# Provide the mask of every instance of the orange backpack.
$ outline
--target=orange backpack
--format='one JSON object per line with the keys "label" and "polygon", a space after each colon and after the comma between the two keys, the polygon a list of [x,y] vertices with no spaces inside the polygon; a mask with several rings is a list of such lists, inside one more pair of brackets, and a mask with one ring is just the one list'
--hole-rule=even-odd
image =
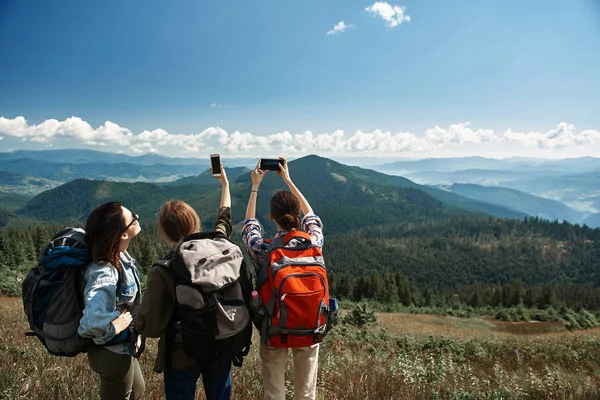
{"label": "orange backpack", "polygon": [[310,235],[302,231],[293,230],[284,236],[273,239],[269,245],[269,266],[258,275],[258,290],[262,299],[264,314],[261,323],[261,342],[270,346],[280,348],[306,347],[321,342],[327,330],[329,294],[329,289],[322,252],[320,247],[312,243]]}

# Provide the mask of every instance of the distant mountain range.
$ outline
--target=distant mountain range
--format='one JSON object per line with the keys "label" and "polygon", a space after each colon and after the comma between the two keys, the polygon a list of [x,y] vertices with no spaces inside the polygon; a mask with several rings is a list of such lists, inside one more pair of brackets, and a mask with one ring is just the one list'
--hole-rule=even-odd
{"label": "distant mountain range", "polygon": [[531,195],[521,191],[500,187],[493,187],[470,184],[453,184],[448,186],[441,186],[441,188],[462,196],[494,204],[525,213],[529,215],[551,220],[564,220],[576,222],[583,220],[584,214],[576,211],[561,203],[555,200],[546,199]]}
{"label": "distant mountain range", "polygon": [[[306,170],[301,175],[310,174],[310,168],[329,174],[332,187],[343,181],[360,182],[376,185],[418,189],[449,207],[456,207],[501,217],[520,218],[526,215],[534,215],[551,219],[567,220],[571,222],[596,224],[595,214],[600,213],[600,158],[587,157],[559,160],[532,159],[528,158],[490,159],[479,157],[404,160],[381,164],[380,158],[344,157],[348,163],[373,166],[373,170],[350,166],[319,157],[305,157],[291,162],[302,166],[309,160],[312,165],[305,165]],[[209,159],[173,158],[152,154],[135,157],[129,155],[72,149],[68,150],[20,151],[0,154],[0,208],[13,211],[23,206],[31,197],[71,181],[82,178],[106,181],[155,183],[164,187],[198,185],[216,186],[217,182],[208,172]],[[226,159],[222,160],[227,169],[230,181],[242,184],[249,179],[248,170],[255,165],[256,159]],[[402,171],[403,176],[395,176]]]}
{"label": "distant mountain range", "polygon": [[[169,157],[153,153],[137,156],[115,153],[110,153],[92,150],[82,149],[63,149],[59,150],[41,150],[37,151],[27,150],[22,150],[0,153],[0,161],[7,161],[23,159],[29,159],[56,163],[71,164],[78,164],[101,163],[114,164],[125,163],[141,165],[152,165],[156,164],[171,165],[203,165],[208,166],[208,157],[204,158],[183,158]],[[230,159],[225,159],[226,165],[233,166],[244,166],[248,164],[256,163],[256,159],[240,158],[232,158]]]}
{"label": "distant mountain range", "polygon": [[600,170],[600,158],[590,157],[583,157],[557,160],[551,159],[522,158],[518,157],[499,159],[492,159],[481,157],[459,157],[455,158],[431,158],[419,160],[406,160],[389,163],[381,164],[374,168],[378,170],[396,174],[404,174],[427,171],[435,171],[442,172],[468,170],[516,170],[524,172],[527,171],[552,171],[563,172],[567,170],[571,173]]}
{"label": "distant mountain range", "polygon": [[[174,181],[161,183],[161,185],[166,186],[200,185],[219,185],[219,181],[213,177],[209,169],[208,169],[200,174],[179,179]],[[230,181],[234,181],[241,175],[246,174],[251,171],[249,168],[243,167],[238,167],[226,168],[224,167],[226,171],[228,180]]]}
{"label": "distant mountain range", "polygon": [[[540,285],[554,282],[598,285],[597,264],[597,246],[600,230],[530,218],[523,220],[528,215],[551,219],[561,219],[560,215],[581,216],[561,203],[511,189],[467,184],[453,184],[440,187],[423,186],[403,177],[388,175],[369,169],[345,165],[333,160],[313,155],[290,161],[291,176],[324,224],[328,265],[334,279],[363,276],[378,270],[383,277],[387,272],[398,271],[418,284],[452,289],[459,285],[469,285],[479,282],[494,284],[520,279],[528,285]],[[200,215],[203,229],[210,229],[216,216],[221,190],[215,179],[204,170],[197,174],[171,182],[125,182],[85,179],[76,179],[38,194],[32,198],[9,198],[0,192],[0,227],[34,226],[42,224],[74,225],[83,223],[91,210],[106,201],[117,200],[139,215],[144,231],[144,247],[159,240],[155,230],[156,212],[164,201],[180,198],[190,204]],[[250,193],[251,181],[249,170],[244,168],[228,168],[232,200],[233,222],[235,226],[234,240],[240,240],[239,231]],[[258,191],[257,216],[262,225],[264,234],[269,236],[275,233],[275,224],[269,221],[268,206],[270,196],[276,191],[286,187],[281,178],[269,171]],[[585,217],[590,224],[600,222],[600,213]],[[5,175],[7,182],[19,185],[19,176]]]}
{"label": "distant mountain range", "polygon": [[[315,208],[326,217],[330,229],[337,233],[364,227],[397,222],[418,221],[457,215],[491,215],[510,218],[524,218],[525,213],[466,197],[440,189],[419,185],[401,177],[390,176],[371,170],[347,166],[328,159],[316,156],[309,156],[290,162],[292,177]],[[83,221],[92,208],[106,201],[118,199],[148,220],[154,219],[156,211],[164,201],[175,198],[187,201],[203,214],[212,216],[218,205],[221,190],[207,173],[191,178],[186,178],[177,184],[161,185],[140,182],[134,183],[100,181],[79,179],[39,194],[15,213],[20,216],[47,222]],[[233,168],[230,174],[234,216],[237,222],[242,220],[251,185],[249,171]],[[285,187],[280,177],[271,172],[265,178],[260,190],[261,198]],[[261,201],[257,211],[263,221],[267,221],[268,202]],[[204,222],[210,224],[210,218]]]}
{"label": "distant mountain range", "polygon": [[[490,159],[478,157],[407,160],[382,164],[374,168],[382,172],[404,176],[419,184],[434,185],[473,184],[498,188],[493,201],[497,204],[514,204],[514,192],[503,191],[502,188],[513,189],[546,199],[558,201],[571,209],[558,213],[556,208],[547,215],[556,215],[558,218],[580,223],[588,223],[594,219],[587,220],[588,216],[600,212],[600,158],[584,157],[558,160],[527,158]],[[522,204],[515,209],[524,210],[532,210],[528,204]],[[471,192],[474,198],[482,198]]]}

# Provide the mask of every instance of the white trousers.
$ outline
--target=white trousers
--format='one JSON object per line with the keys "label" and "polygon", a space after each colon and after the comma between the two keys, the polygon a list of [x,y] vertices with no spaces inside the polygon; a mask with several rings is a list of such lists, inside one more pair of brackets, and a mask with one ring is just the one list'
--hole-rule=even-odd
{"label": "white trousers", "polygon": [[[292,348],[293,364],[294,400],[316,400],[316,395],[319,343],[310,347]],[[264,392],[264,400],[285,400],[285,374],[288,349],[284,348],[275,348],[261,344],[259,352],[261,360]]]}

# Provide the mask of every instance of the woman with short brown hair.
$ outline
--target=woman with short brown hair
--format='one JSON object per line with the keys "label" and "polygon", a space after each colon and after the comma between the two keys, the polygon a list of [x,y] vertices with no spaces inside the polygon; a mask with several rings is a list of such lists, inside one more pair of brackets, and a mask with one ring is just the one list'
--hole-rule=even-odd
{"label": "woman with short brown hair", "polygon": [[[138,331],[149,337],[160,337],[158,354],[153,371],[164,374],[164,389],[167,400],[191,400],[195,398],[197,380],[202,377],[207,400],[229,400],[231,392],[231,362],[226,362],[207,369],[200,369],[197,365],[195,359],[185,353],[181,333],[176,332],[174,340],[168,343],[166,334],[176,309],[175,281],[172,274],[165,268],[156,266],[149,272],[146,284],[146,289],[136,326]],[[180,240],[191,234],[201,231],[200,218],[194,209],[185,202],[178,200],[173,200],[163,204],[158,214],[158,230],[165,243],[174,248]],[[232,233],[229,184],[224,168],[221,164],[221,175],[216,177],[222,185],[221,203],[213,229],[229,238]],[[166,351],[168,345],[171,351]]]}

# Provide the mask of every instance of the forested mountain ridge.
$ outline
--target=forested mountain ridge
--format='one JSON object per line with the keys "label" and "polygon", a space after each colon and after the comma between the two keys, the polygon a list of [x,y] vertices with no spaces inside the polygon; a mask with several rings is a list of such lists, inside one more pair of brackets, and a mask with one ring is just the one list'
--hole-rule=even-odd
{"label": "forested mountain ridge", "polygon": [[[174,181],[159,183],[164,186],[172,186],[195,185],[219,185],[219,181],[213,177],[209,169],[208,169],[198,175],[188,176]],[[226,171],[229,182],[234,181],[241,175],[246,174],[251,170],[245,167],[227,167]]]}
{"label": "forested mountain ridge", "polygon": [[[528,305],[548,306],[561,301],[572,306],[600,309],[598,266],[600,262],[600,229],[534,218],[501,219],[449,205],[443,201],[444,195],[472,204],[471,200],[433,188],[425,188],[401,177],[391,177],[358,167],[349,167],[321,157],[310,156],[290,162],[291,176],[323,221],[326,240],[324,249],[333,293],[342,298],[358,300],[364,298],[387,302],[400,301],[405,304],[430,305],[459,301],[474,305],[516,305],[526,301]],[[12,282],[27,270],[27,265],[35,260],[37,249],[59,227],[69,224],[82,226],[91,209],[106,201],[117,200],[141,216],[142,234],[132,242],[131,250],[145,274],[153,260],[168,250],[155,231],[156,212],[165,200],[182,199],[192,205],[199,213],[204,229],[210,229],[219,203],[221,189],[216,185],[161,186],[149,183],[127,183],[81,179],[71,182],[38,195],[17,212],[18,217],[56,225],[21,229],[5,228],[0,234],[0,267],[6,282]],[[250,191],[250,174],[244,173],[231,182],[233,221],[235,225],[233,240],[240,243],[240,224],[243,220]],[[268,218],[268,200],[274,192],[286,186],[274,172],[268,172],[259,189],[257,214],[266,235],[274,234],[275,226]],[[10,221],[14,213],[2,212],[0,217]]]}
{"label": "forested mountain ridge", "polygon": [[[330,221],[329,226],[332,232],[340,233],[353,229],[393,222],[399,223],[460,214],[468,214],[470,209],[480,213],[521,218],[524,214],[436,189],[418,185],[404,178],[391,176],[358,167],[349,167],[331,160],[315,156],[309,156],[290,162],[290,168],[293,179],[313,206]],[[48,222],[82,221],[95,206],[110,200],[119,200],[148,220],[152,220],[161,203],[170,199],[181,199],[190,203],[203,215],[212,216],[220,198],[220,187],[213,185],[180,185],[159,186],[149,183],[131,183],[85,180],[76,180],[36,196],[22,209],[18,210],[17,214]],[[234,223],[243,219],[251,184],[249,173],[242,173],[231,185]],[[259,201],[285,186],[282,180],[273,172],[269,172],[263,182],[259,195],[257,215],[264,220],[268,214],[268,201]]]}
{"label": "forested mountain ridge", "polygon": [[105,179],[127,181],[149,181],[172,180],[191,175],[199,174],[208,168],[210,162],[204,161],[190,165],[177,165],[157,164],[147,165],[127,163],[109,163],[100,161],[85,163],[61,163],[30,159],[17,159],[15,160],[0,160],[0,171],[33,176],[56,181],[65,182],[80,178],[97,179]]}

